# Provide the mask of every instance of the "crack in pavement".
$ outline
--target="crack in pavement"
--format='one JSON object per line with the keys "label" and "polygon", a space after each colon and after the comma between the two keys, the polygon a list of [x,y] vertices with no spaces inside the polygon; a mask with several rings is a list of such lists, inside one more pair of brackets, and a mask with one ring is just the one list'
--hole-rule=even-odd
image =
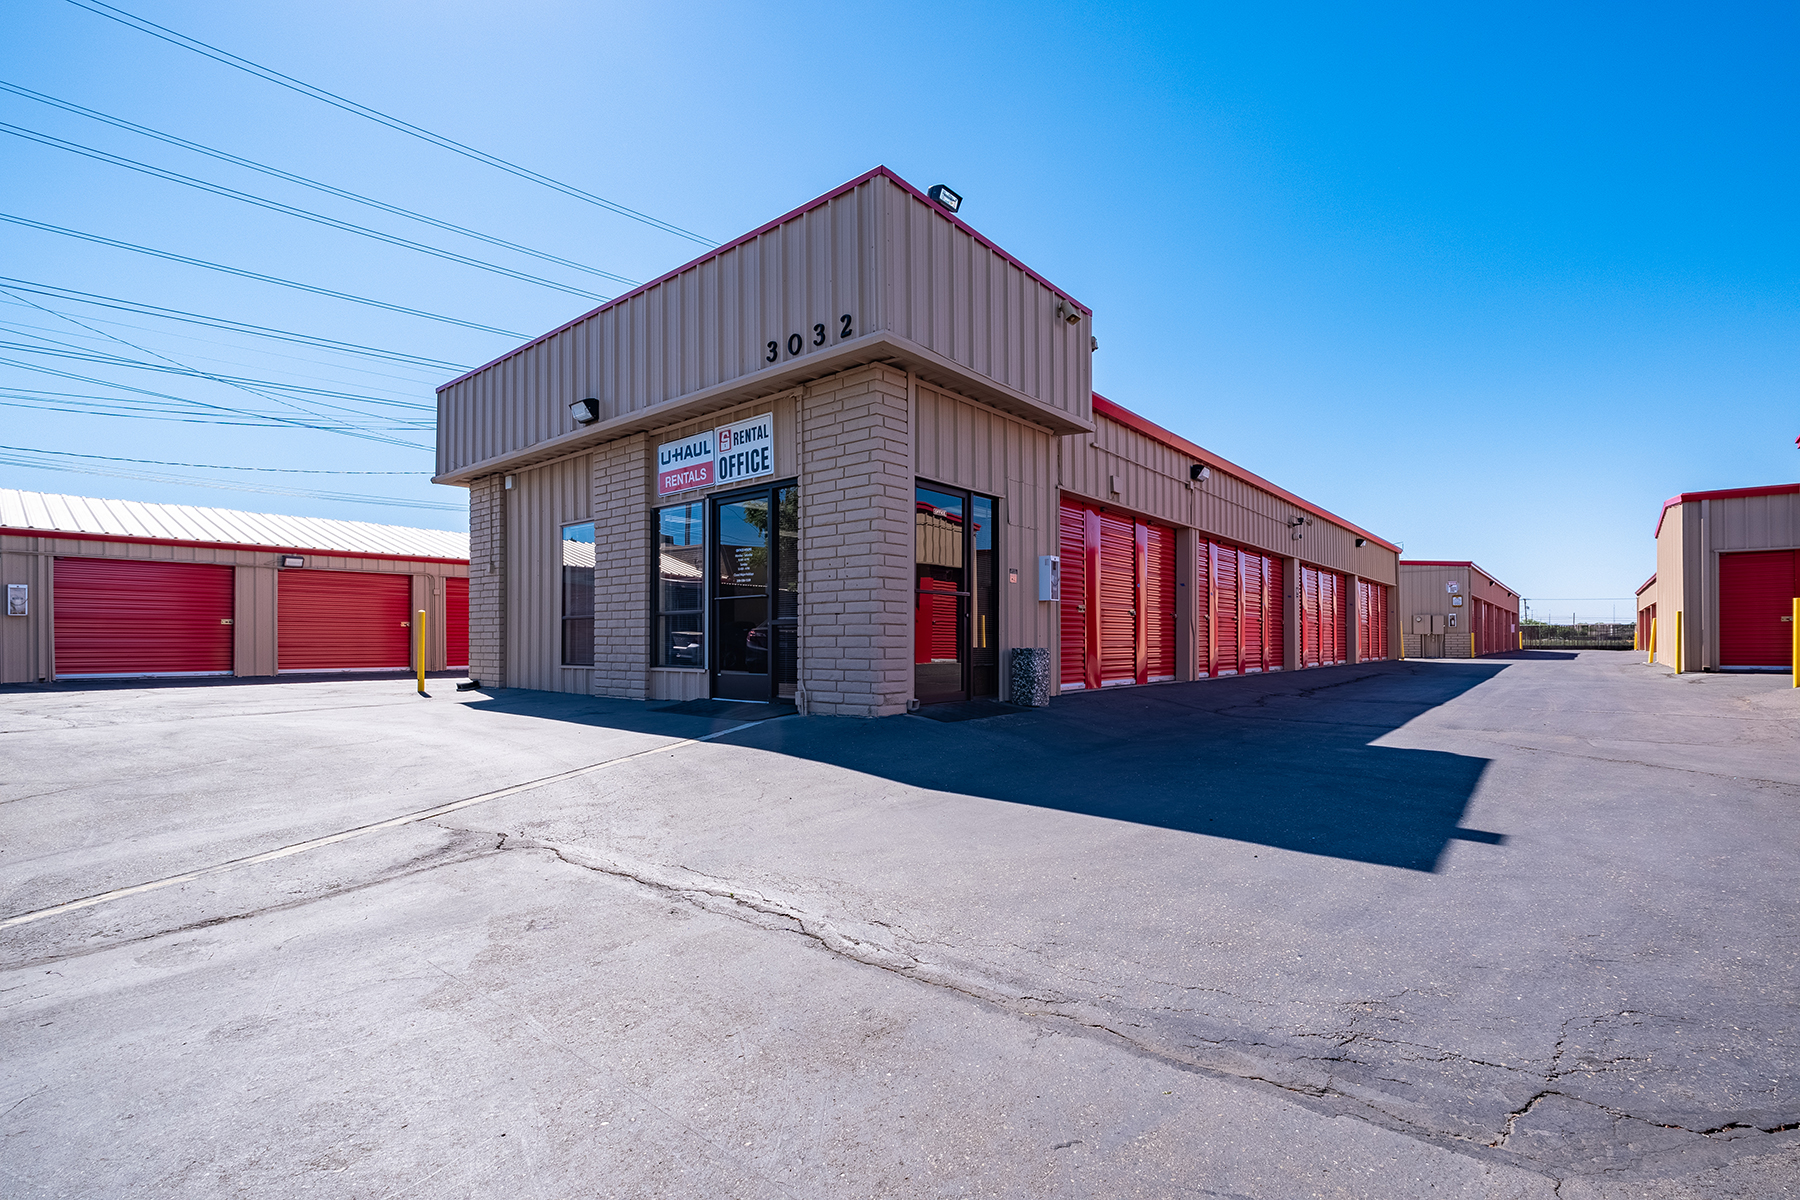
{"label": "crack in pavement", "polygon": [[[1202,1037],[1188,1033],[1173,1040],[1150,1023],[1139,1023],[1041,981],[1011,979],[977,964],[934,961],[905,944],[894,924],[858,921],[853,929],[796,903],[713,875],[543,839],[501,834],[496,849],[542,851],[567,864],[680,898],[696,907],[772,930],[802,935],[829,953],[1035,1020],[1053,1020],[1179,1070],[1269,1086],[1303,1101],[1324,1102],[1331,1115],[1348,1115],[1453,1149],[1506,1150],[1520,1123],[1549,1097],[1559,1097],[1606,1113],[1609,1117],[1707,1138],[1752,1133],[1770,1135],[1800,1129],[1800,1120],[1760,1124],[1737,1120],[1702,1128],[1633,1113],[1546,1086],[1505,1114],[1498,1129],[1482,1135],[1404,1115],[1381,1103],[1383,1092],[1366,1086],[1339,1086],[1334,1067],[1348,1065],[1374,1069],[1394,1060],[1337,1053],[1322,1055],[1293,1054],[1297,1047],[1253,1036]],[[1322,1038],[1336,1042],[1339,1052],[1360,1044],[1418,1051],[1398,1060],[1416,1064],[1457,1063],[1550,1083],[1573,1074],[1597,1075],[1613,1062],[1633,1062],[1629,1056],[1601,1059],[1586,1055],[1587,1066],[1560,1070],[1571,1024],[1651,1015],[1628,1009],[1566,1019],[1547,1071],[1499,1062],[1355,1028],[1330,1033],[1289,1030],[1292,1041]],[[1256,1065],[1259,1060],[1273,1066],[1317,1063],[1328,1067],[1322,1079],[1282,1078]],[[1212,1047],[1224,1053],[1207,1062],[1184,1048]],[[1508,1154],[1541,1171],[1548,1165],[1512,1149]],[[1366,1009],[1387,1001],[1351,1002]],[[1419,1083],[1376,1076],[1402,1085]]]}

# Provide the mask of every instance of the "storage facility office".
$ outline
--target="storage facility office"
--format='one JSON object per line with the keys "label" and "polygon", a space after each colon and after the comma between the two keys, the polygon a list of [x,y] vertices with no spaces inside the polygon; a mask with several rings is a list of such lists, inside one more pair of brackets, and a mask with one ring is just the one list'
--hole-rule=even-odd
{"label": "storage facility office", "polygon": [[7,615],[0,617],[0,683],[30,683],[83,678],[235,676],[417,669],[414,613],[427,612],[425,666],[429,671],[464,666],[468,658],[466,535],[368,523],[26,492],[0,488],[0,576],[7,594]]}
{"label": "storage facility office", "polygon": [[471,675],[485,683],[647,699],[791,699],[808,712],[872,716],[904,712],[910,704],[1005,694],[1011,647],[1050,647],[1063,690],[1305,666],[1386,655],[1397,548],[1092,393],[1090,310],[885,169],[879,169],[439,389],[438,481],[470,488]]}
{"label": "storage facility office", "polygon": [[1666,501],[1655,528],[1656,572],[1638,592],[1641,639],[1649,638],[1651,616],[1655,616],[1655,661],[1686,671],[1788,669],[1792,667],[1792,602],[1800,593],[1800,483],[1683,493]]}

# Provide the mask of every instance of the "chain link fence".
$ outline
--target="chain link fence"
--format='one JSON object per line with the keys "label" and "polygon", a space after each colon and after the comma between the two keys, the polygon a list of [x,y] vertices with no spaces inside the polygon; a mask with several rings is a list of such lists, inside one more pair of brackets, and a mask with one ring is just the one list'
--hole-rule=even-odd
{"label": "chain link fence", "polygon": [[1636,633],[1636,598],[1523,598],[1520,625],[1522,649],[1580,649],[1633,650]]}

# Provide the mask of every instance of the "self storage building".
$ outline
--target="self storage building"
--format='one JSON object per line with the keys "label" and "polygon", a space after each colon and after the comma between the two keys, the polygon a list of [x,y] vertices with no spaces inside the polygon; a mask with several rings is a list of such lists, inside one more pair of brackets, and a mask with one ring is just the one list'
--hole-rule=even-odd
{"label": "self storage building", "polygon": [[1399,564],[1399,601],[1406,658],[1477,657],[1516,649],[1519,643],[1520,595],[1471,561],[1402,560]]}
{"label": "self storage building", "polygon": [[1786,669],[1793,667],[1793,599],[1800,594],[1800,483],[1683,493],[1665,502],[1655,529],[1656,567],[1654,575],[1638,593],[1641,639],[1650,635],[1650,617],[1655,619],[1655,661],[1681,670]]}
{"label": "self storage building", "polygon": [[1011,649],[1048,649],[1052,685],[1070,690],[1323,665],[1388,654],[1397,547],[1092,393],[1092,312],[892,172],[879,168],[439,389],[438,481],[470,489],[472,676],[487,684],[664,700],[710,697],[793,702],[811,713],[878,716],[926,703],[1008,694]]}
{"label": "self storage building", "polygon": [[0,683],[143,676],[266,676],[293,673],[416,669],[414,613],[426,611],[426,670],[464,667],[468,660],[467,538],[463,534],[348,521],[0,490],[0,579],[6,587],[6,616],[0,619]]}

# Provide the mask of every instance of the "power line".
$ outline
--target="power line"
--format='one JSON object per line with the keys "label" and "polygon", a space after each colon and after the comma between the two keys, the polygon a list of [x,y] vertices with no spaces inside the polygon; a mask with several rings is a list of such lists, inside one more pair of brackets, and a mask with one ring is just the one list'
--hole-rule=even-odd
{"label": "power line", "polygon": [[464,511],[463,505],[382,496],[333,492],[311,489],[289,488],[223,480],[205,480],[162,473],[112,469],[65,464],[36,462],[0,453],[0,465],[39,470],[76,473],[176,485],[377,506],[445,511]]}
{"label": "power line", "polygon": [[467,370],[466,365],[303,334],[160,307],[152,305],[0,276],[0,282],[10,290],[184,322],[347,353],[366,355],[417,366],[459,371]]}
{"label": "power line", "polygon": [[431,217],[306,177],[152,129],[0,80],[0,89],[45,104],[251,170],[520,253],[634,287],[638,281]]}
{"label": "power line", "polygon": [[256,196],[6,123],[0,121],[0,131],[56,148],[259,207],[504,276],[603,302],[611,297],[382,232],[265,198]]}
{"label": "power line", "polygon": [[692,232],[417,126],[172,30],[98,0],[68,0],[72,4],[142,32],[322,102],[493,167],[710,248],[720,243]]}
{"label": "power line", "polygon": [[206,379],[226,384],[241,384],[332,398],[354,400],[376,405],[434,413],[435,406],[281,382],[223,375],[187,367],[149,363],[103,352],[77,349],[53,350],[22,343],[0,341],[0,349],[39,354],[102,365],[119,366]]}
{"label": "power line", "polygon": [[514,339],[525,339],[528,335],[341,292],[250,271],[64,228],[0,212],[0,220],[77,239],[303,291]]}
{"label": "power line", "polygon": [[[0,407],[106,417],[110,419],[128,419],[247,428],[292,428],[291,423],[252,413],[244,413],[244,419],[232,420],[221,417],[196,415],[192,409],[156,407],[154,401],[128,403],[118,398],[0,386]],[[387,438],[371,438],[384,443],[427,452],[431,448]],[[406,432],[412,427],[396,426],[392,427],[356,427],[364,430]],[[79,407],[58,401],[85,401]],[[353,432],[339,429],[323,429],[322,432]],[[154,397],[161,393],[143,393]],[[64,375],[78,380],[81,376]]]}
{"label": "power line", "polygon": [[250,471],[270,473],[301,474],[398,476],[430,476],[432,472],[418,471],[353,471],[310,469],[297,469],[190,463],[105,456],[0,445],[0,451],[5,451],[126,463],[180,467],[196,469]]}

